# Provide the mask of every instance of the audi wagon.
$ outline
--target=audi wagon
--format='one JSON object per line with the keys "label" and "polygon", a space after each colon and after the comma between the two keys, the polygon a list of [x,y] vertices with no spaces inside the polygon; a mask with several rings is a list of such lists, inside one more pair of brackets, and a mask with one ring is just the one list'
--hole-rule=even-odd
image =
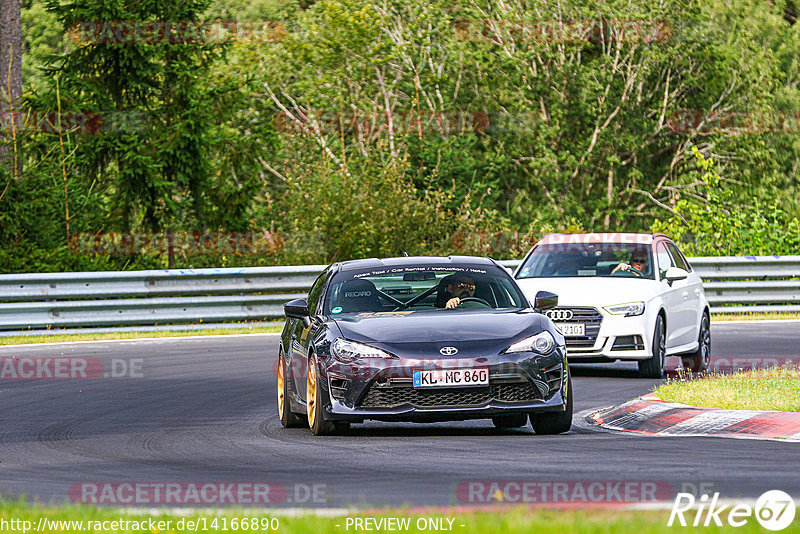
{"label": "audi wagon", "polygon": [[666,356],[680,356],[683,366],[695,372],[706,371],[710,357],[710,326],[709,305],[703,290],[702,281],[673,241],[663,234],[602,233],[598,234],[552,234],[545,237],[530,250],[513,275],[525,293],[530,296],[544,289],[559,294],[559,306],[544,312],[556,325],[565,337],[568,356],[571,362],[612,362],[618,360],[637,361],[640,372],[644,377],[657,378],[663,376]]}

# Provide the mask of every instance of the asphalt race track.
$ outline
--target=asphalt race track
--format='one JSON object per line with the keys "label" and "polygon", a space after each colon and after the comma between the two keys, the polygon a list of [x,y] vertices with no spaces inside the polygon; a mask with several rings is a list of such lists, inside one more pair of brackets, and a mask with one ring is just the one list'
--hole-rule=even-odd
{"label": "asphalt race track", "polygon": [[[767,490],[780,489],[800,498],[800,449],[796,443],[710,438],[656,438],[596,431],[580,426],[561,436],[536,436],[529,427],[516,431],[496,431],[488,420],[430,425],[373,423],[354,425],[349,435],[315,439],[307,429],[282,429],[277,417],[274,366],[278,337],[269,335],[143,341],[101,342],[65,345],[0,348],[0,358],[71,356],[103,361],[97,379],[0,380],[0,491],[8,497],[24,494],[41,502],[68,502],[71,487],[85,482],[264,482],[284,484],[288,493],[279,506],[357,506],[478,504],[456,490],[467,481],[645,481],[671,485],[675,491],[696,488],[720,492],[723,498],[756,497]],[[726,358],[800,360],[800,322],[713,324],[712,333],[714,361]],[[576,414],[587,409],[611,405],[650,391],[657,381],[636,378],[635,364],[573,365]],[[308,488],[319,490],[313,499]]]}

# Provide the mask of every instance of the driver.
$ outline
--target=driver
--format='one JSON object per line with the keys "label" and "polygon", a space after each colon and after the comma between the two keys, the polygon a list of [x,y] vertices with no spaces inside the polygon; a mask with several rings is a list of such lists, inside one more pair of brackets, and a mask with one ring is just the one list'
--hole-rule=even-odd
{"label": "driver", "polygon": [[466,275],[458,275],[447,281],[443,278],[442,283],[446,283],[445,291],[440,291],[435,304],[437,308],[453,309],[459,306],[463,299],[474,296],[476,285],[473,279]]}
{"label": "driver", "polygon": [[616,272],[621,271],[626,271],[636,276],[642,277],[648,268],[648,255],[643,251],[634,251],[629,264],[622,262],[613,269],[610,274],[612,275]]}

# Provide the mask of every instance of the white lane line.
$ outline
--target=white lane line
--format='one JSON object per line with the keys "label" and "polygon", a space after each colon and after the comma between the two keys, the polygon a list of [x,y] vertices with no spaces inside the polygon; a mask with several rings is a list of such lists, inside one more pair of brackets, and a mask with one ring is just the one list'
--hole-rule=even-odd
{"label": "white lane line", "polygon": [[47,342],[11,345],[0,345],[0,351],[7,349],[34,348],[41,348],[45,346],[79,345],[97,343],[122,343],[126,342],[130,343],[147,342],[195,340],[239,337],[256,336],[279,336],[282,334],[277,333],[254,333],[232,334],[206,335],[141,338],[84,340],[84,341]]}

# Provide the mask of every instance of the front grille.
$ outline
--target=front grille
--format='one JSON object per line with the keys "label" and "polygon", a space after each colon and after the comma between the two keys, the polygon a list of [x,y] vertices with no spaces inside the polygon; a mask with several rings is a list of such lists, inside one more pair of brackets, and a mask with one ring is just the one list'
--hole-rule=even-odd
{"label": "front grille", "polygon": [[512,403],[528,403],[543,397],[528,381],[523,383],[494,384],[484,387],[462,388],[448,388],[421,390],[410,387],[371,387],[361,402],[360,407],[365,409],[380,408],[390,408],[410,404],[416,407],[429,408],[465,407],[480,406],[493,401],[498,401]]}
{"label": "front grille", "polygon": [[573,311],[573,318],[567,321],[554,321],[560,323],[583,323],[585,326],[585,336],[573,336],[565,337],[566,346],[569,353],[569,349],[588,349],[594,346],[602,321],[602,316],[595,307],[591,307],[562,307],[555,310],[566,309]]}

